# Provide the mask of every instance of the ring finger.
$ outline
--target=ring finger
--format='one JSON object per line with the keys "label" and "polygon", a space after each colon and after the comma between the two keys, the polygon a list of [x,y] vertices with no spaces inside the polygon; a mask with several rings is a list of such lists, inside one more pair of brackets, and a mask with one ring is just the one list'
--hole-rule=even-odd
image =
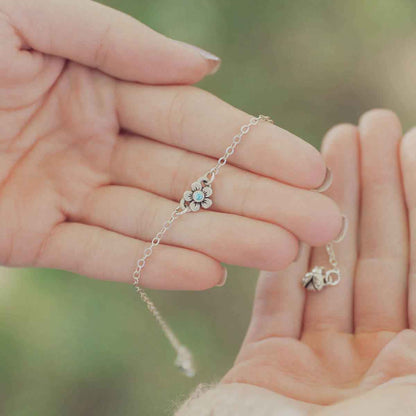
{"label": "ring finger", "polygon": [[[294,259],[297,253],[297,240],[292,234],[278,226],[264,222],[250,219],[235,215],[204,210],[196,215],[191,213],[181,217],[163,238],[162,243],[195,250],[226,263],[269,270],[276,270],[284,268]],[[124,235],[146,241],[151,241],[178,204],[177,203],[139,189],[120,186],[108,186],[98,188],[87,199],[79,211],[70,217],[71,221],[80,222],[108,229]]]}
{"label": "ring finger", "polygon": [[399,164],[399,145],[402,134],[400,122],[395,114],[386,110],[373,110],[363,115],[360,121],[361,171],[362,184],[360,226],[360,251],[357,267],[355,286],[355,332],[396,331],[407,328],[407,275],[408,243],[406,211]]}
{"label": "ring finger", "polygon": [[[328,193],[340,205],[341,209],[348,219],[348,231],[345,238],[342,242],[333,245],[338,260],[342,278],[339,284],[317,293],[309,292],[306,301],[304,317],[304,331],[310,331],[331,330],[341,332],[353,332],[353,282],[357,253],[357,234],[359,207],[359,190],[360,186],[359,171],[359,153],[358,130],[354,125],[339,125],[329,131],[325,138],[322,151],[326,161],[333,173],[334,181]],[[324,247],[313,250],[310,264],[310,268],[317,265],[326,267],[328,263],[328,255]]]}

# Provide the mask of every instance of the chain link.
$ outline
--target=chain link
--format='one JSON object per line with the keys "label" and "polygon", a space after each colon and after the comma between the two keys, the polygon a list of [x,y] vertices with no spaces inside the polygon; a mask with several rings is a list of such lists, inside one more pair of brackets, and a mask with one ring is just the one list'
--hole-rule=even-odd
{"label": "chain link", "polygon": [[329,262],[335,270],[339,268],[338,262],[335,255],[334,248],[332,243],[328,243],[326,246],[326,250],[329,258]]}
{"label": "chain link", "polygon": [[331,264],[332,268],[331,270],[327,271],[326,275],[325,280],[326,285],[335,286],[340,283],[341,277],[341,272],[339,268],[338,261],[337,261],[333,245],[333,243],[329,243],[326,245],[326,249],[329,259],[329,263]]}
{"label": "chain link", "polygon": [[342,228],[340,233],[336,239],[332,242],[331,242],[326,245],[326,249],[329,259],[330,264],[334,267],[332,268],[339,270],[339,266],[335,253],[333,243],[338,243],[342,241],[345,237],[346,234],[348,230],[348,219],[344,214],[342,217]]}

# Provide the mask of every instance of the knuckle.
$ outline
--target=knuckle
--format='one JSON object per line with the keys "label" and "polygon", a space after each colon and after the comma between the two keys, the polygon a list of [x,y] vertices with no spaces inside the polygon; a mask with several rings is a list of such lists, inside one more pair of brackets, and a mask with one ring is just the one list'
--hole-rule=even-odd
{"label": "knuckle", "polygon": [[88,69],[76,64],[72,64],[67,67],[67,71],[69,75],[73,80],[74,84],[83,84],[84,88],[84,93],[90,95],[92,101],[98,103],[98,105],[89,105],[79,101],[79,97],[76,91],[68,96],[63,96],[67,100],[62,119],[62,124],[73,134],[75,138],[84,139],[91,139],[106,140],[109,136],[113,136],[119,132],[119,125],[117,115],[108,104],[112,99],[110,87],[106,93],[108,95],[101,95],[99,83],[104,79],[96,76],[97,72],[92,73]]}
{"label": "knuckle", "polygon": [[143,207],[143,212],[139,215],[136,216],[136,220],[134,236],[142,238],[145,237],[148,239],[151,239],[153,235],[157,230],[158,224],[160,224],[159,211],[156,196],[152,196],[148,202]]}
{"label": "knuckle", "polygon": [[[248,201],[251,201],[254,192],[254,188],[256,187],[255,179],[250,175],[246,175],[245,180],[240,182],[240,190],[235,194],[239,195],[240,200],[239,203],[239,210],[244,217],[248,211]],[[261,184],[256,184],[259,185]]]}
{"label": "knuckle", "polygon": [[179,145],[182,143],[183,135],[183,126],[184,126],[186,110],[192,97],[192,87],[177,87],[175,92],[171,100],[168,111],[167,116],[168,135],[170,139],[174,145]]}
{"label": "knuckle", "polygon": [[173,144],[176,145],[181,146],[186,136],[185,133],[185,126],[192,120],[191,118],[196,109],[200,108],[202,104],[210,94],[203,91],[198,88],[191,86],[182,86],[178,87],[174,87],[175,89],[171,99],[167,113],[167,123],[166,123],[168,130],[167,134]]}
{"label": "knuckle", "polygon": [[94,67],[101,68],[106,65],[107,59],[108,61],[108,56],[111,50],[111,36],[113,28],[112,24],[108,23],[97,38],[97,40],[94,44],[94,50],[93,54],[94,58],[93,57]]}
{"label": "knuckle", "polygon": [[193,169],[190,169],[191,163],[188,151],[183,151],[178,154],[177,162],[170,178],[170,182],[171,198],[180,198],[185,190],[184,188],[190,184],[194,177]]}
{"label": "knuckle", "polygon": [[76,261],[74,267],[74,272],[81,275],[89,275],[94,268],[94,263],[97,258],[96,253],[102,252],[102,242],[105,241],[106,230],[100,228],[96,228],[89,236],[88,238],[84,240],[84,245],[83,250],[86,256],[80,256]]}
{"label": "knuckle", "polygon": [[75,142],[79,142],[84,148],[85,152],[95,151],[96,146],[102,146],[103,149],[113,150],[114,140],[114,134],[112,133],[114,129],[114,123],[110,123],[109,120],[97,115],[92,115],[87,124],[79,120],[78,122],[74,121],[69,129],[73,134],[70,139]]}

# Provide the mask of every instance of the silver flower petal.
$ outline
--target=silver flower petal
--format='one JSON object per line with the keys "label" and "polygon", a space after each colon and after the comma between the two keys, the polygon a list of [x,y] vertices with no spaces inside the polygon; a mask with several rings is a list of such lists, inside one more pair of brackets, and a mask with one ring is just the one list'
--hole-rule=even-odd
{"label": "silver flower petal", "polygon": [[194,192],[202,189],[202,184],[199,182],[193,182],[191,186],[191,190]]}
{"label": "silver flower petal", "polygon": [[204,209],[207,209],[211,207],[213,202],[212,201],[211,199],[207,198],[205,198],[202,202],[201,204]]}
{"label": "silver flower petal", "polygon": [[193,192],[191,191],[186,191],[183,196],[185,201],[189,202],[192,201],[193,197]]}
{"label": "silver flower petal", "polygon": [[207,197],[211,196],[213,192],[211,187],[209,186],[205,186],[202,191],[203,191],[206,197]]}
{"label": "silver flower petal", "polygon": [[192,201],[189,206],[192,211],[195,212],[200,210],[201,204],[198,203],[194,201]]}

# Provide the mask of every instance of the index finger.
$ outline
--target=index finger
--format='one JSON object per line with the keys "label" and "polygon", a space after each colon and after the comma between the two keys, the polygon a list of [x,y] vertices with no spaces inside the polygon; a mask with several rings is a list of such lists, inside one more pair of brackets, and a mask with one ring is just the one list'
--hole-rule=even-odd
{"label": "index finger", "polygon": [[[252,116],[228,104],[211,94],[194,87],[184,86],[169,86],[159,87],[133,84],[121,82],[117,87],[117,113],[119,117],[120,126],[125,129],[170,145],[219,159],[223,155],[235,136],[239,133],[242,126],[248,124]],[[291,133],[273,124],[260,122],[249,131],[244,137],[229,161],[229,163],[249,171],[296,186],[309,189],[318,187],[323,183],[326,173],[325,163],[319,152],[312,146]]]}
{"label": "index finger", "polygon": [[62,57],[90,67],[97,68],[110,75],[124,80],[156,84],[195,83],[218,68],[220,59],[204,51],[170,39],[154,31],[130,16],[111,8],[89,0],[38,0],[34,1],[14,0],[0,2],[0,12],[7,15],[11,23],[30,48],[51,55]]}

